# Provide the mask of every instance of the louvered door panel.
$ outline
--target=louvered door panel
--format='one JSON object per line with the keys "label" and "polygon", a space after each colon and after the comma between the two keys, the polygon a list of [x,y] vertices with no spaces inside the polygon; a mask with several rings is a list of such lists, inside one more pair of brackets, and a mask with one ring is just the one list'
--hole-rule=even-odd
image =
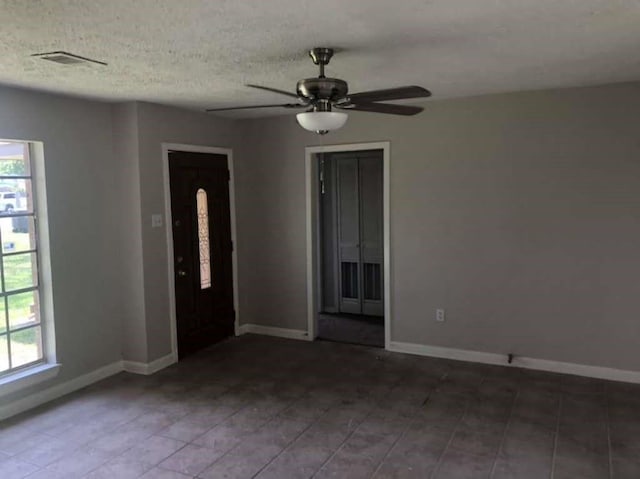
{"label": "louvered door panel", "polygon": [[336,159],[338,195],[338,243],[340,294],[340,311],[349,313],[360,314],[361,308],[360,234],[359,203],[359,182],[358,159],[353,157]]}
{"label": "louvered door panel", "polygon": [[359,158],[359,203],[360,225],[361,272],[362,284],[362,314],[383,316],[384,312],[382,288],[383,268],[383,209],[382,205],[383,181],[382,159],[378,155],[363,156]]}

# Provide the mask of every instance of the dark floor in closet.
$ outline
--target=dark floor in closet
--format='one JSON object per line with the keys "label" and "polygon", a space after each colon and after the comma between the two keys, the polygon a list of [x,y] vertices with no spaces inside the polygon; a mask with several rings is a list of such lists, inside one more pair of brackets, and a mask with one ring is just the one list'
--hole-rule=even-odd
{"label": "dark floor in closet", "polygon": [[384,334],[384,318],[377,316],[358,315],[346,314],[335,314],[321,313],[318,317],[318,335],[319,339],[378,347],[384,347],[385,343]]}

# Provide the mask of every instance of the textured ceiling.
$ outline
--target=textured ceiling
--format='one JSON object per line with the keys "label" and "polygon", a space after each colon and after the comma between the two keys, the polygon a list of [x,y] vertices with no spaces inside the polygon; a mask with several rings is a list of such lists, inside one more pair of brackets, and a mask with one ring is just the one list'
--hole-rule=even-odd
{"label": "textured ceiling", "polygon": [[[499,92],[608,83],[640,79],[640,0],[322,0],[0,0],[2,31],[0,38],[0,83],[66,93],[106,100],[142,100],[199,109],[228,106],[287,102],[287,97],[245,88],[242,84],[255,83],[293,91],[298,79],[317,75],[316,68],[305,53],[312,46],[332,46],[341,50],[332,60],[326,74],[348,80],[351,92],[411,84],[423,85],[433,91],[435,99]],[[31,57],[35,53],[62,50],[107,62],[108,66],[63,66]],[[277,114],[283,111],[259,110],[260,115]],[[250,111],[233,114],[246,117]]]}

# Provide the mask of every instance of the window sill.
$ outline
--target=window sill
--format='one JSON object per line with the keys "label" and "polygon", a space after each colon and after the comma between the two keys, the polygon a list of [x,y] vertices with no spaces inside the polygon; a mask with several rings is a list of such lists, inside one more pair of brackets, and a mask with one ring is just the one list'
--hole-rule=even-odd
{"label": "window sill", "polygon": [[30,368],[9,375],[0,379],[0,397],[7,395],[52,378],[56,376],[59,372],[61,364],[39,364]]}

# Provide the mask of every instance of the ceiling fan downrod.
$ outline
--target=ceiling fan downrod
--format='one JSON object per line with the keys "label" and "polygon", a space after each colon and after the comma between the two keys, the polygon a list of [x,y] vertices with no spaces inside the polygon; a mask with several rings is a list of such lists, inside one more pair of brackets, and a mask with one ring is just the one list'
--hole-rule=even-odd
{"label": "ceiling fan downrod", "polygon": [[335,51],[331,48],[317,47],[310,50],[309,54],[314,64],[319,66],[319,78],[325,78],[325,66],[328,65]]}

